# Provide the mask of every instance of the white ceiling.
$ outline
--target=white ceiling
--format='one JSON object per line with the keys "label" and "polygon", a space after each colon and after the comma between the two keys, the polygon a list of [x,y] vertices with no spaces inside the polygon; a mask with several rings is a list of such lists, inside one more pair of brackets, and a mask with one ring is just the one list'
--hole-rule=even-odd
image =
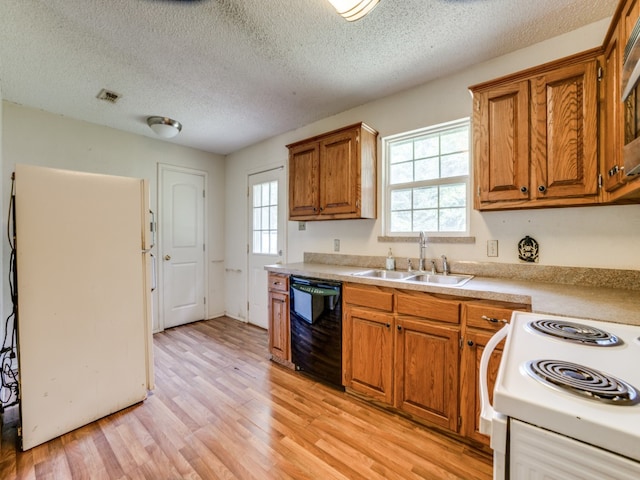
{"label": "white ceiling", "polygon": [[[183,122],[183,130],[172,142],[220,154],[228,154],[259,141],[368,102],[458,71],[468,66],[536,43],[612,15],[618,0],[382,0],[369,16],[352,24],[342,19],[326,0],[0,0],[0,89],[4,100],[141,135],[155,136],[144,122],[149,115],[168,116]],[[115,105],[99,100],[95,97],[103,87],[123,95]]]}

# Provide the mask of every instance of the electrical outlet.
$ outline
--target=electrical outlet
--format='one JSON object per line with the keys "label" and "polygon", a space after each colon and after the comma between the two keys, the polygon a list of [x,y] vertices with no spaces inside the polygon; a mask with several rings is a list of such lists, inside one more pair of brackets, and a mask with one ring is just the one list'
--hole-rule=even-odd
{"label": "electrical outlet", "polygon": [[301,231],[305,231],[306,229],[306,222],[302,221],[298,222],[298,230]]}
{"label": "electrical outlet", "polygon": [[334,252],[339,252],[340,250],[340,240],[338,239],[334,239]]}
{"label": "electrical outlet", "polygon": [[498,257],[498,240],[488,240],[487,243],[487,256],[490,257]]}

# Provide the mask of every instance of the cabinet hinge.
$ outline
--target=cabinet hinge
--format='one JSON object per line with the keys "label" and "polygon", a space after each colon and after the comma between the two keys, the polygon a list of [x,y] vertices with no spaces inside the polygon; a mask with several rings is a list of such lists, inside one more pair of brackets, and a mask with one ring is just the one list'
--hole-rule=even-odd
{"label": "cabinet hinge", "polygon": [[249,302],[247,302],[247,312],[249,312],[249,306],[250,306]]}
{"label": "cabinet hinge", "polygon": [[598,66],[597,71],[597,79],[598,81],[602,81],[604,75],[603,68],[600,66]]}
{"label": "cabinet hinge", "polygon": [[463,346],[463,340],[462,336],[459,340],[459,349],[462,350]]}
{"label": "cabinet hinge", "polygon": [[207,300],[206,302],[206,297],[205,298],[204,296],[203,301],[206,306]]}
{"label": "cabinet hinge", "polygon": [[477,191],[477,196],[480,197],[481,195],[481,190],[480,186],[478,186]]}
{"label": "cabinet hinge", "polygon": [[598,187],[599,189],[603,187],[603,179],[602,174],[598,174]]}
{"label": "cabinet hinge", "polygon": [[460,415],[458,418],[458,429],[460,429],[462,425],[462,418]]}

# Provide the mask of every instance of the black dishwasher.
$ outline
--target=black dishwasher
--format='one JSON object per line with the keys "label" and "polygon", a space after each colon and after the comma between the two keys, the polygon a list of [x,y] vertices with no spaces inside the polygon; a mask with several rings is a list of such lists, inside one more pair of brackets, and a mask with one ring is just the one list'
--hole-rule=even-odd
{"label": "black dishwasher", "polygon": [[309,375],[316,379],[342,389],[342,312],[341,283],[317,279],[291,276],[290,281],[290,312],[292,361],[295,365],[296,369]]}

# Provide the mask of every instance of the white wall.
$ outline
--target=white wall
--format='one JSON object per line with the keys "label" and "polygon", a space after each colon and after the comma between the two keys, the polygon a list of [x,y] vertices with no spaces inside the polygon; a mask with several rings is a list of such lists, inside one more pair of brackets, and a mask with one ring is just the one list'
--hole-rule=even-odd
{"label": "white wall", "polygon": [[[287,165],[286,144],[353,123],[363,121],[379,131],[381,137],[470,116],[471,112],[471,97],[467,86],[479,83],[601,45],[609,23],[609,18],[575,31],[478,65],[456,74],[362,106],[273,138],[228,156],[226,160],[226,234],[227,289],[226,301],[227,311],[238,317],[246,316],[246,299],[237,294],[246,290],[246,200],[245,191],[247,172],[265,163]],[[475,211],[471,215],[471,235],[477,237],[474,245],[432,244],[426,249],[429,257],[445,254],[452,260],[491,261],[517,263],[517,242],[527,234],[540,242],[540,264],[551,265],[640,269],[640,250],[637,245],[640,234],[640,205],[630,205],[480,213]],[[390,245],[397,257],[418,256],[416,244],[382,244],[376,238],[382,234],[380,218],[373,220],[307,222],[306,231],[298,231],[296,222],[288,222],[286,262],[302,261],[304,251],[333,253],[333,239],[341,239],[341,254],[385,255]],[[486,258],[486,243],[487,239],[497,239],[499,243],[499,258]]]}
{"label": "white wall", "polygon": [[[16,163],[28,164],[65,169],[148,179],[150,184],[151,208],[157,212],[157,169],[159,163],[181,166],[208,172],[208,284],[209,289],[207,303],[209,318],[224,314],[224,238],[222,230],[224,223],[224,157],[154,139],[127,133],[110,128],[71,119],[42,111],[4,102],[2,129],[3,134],[2,151],[3,203],[7,206],[10,190],[10,177]],[[158,285],[154,301],[154,329],[158,328],[158,297],[162,285]],[[5,237],[4,244],[5,266],[8,256],[8,245]],[[5,293],[5,318],[9,311],[9,304]],[[3,279],[9,274],[3,267]],[[2,215],[4,220],[6,210],[3,205]]]}

